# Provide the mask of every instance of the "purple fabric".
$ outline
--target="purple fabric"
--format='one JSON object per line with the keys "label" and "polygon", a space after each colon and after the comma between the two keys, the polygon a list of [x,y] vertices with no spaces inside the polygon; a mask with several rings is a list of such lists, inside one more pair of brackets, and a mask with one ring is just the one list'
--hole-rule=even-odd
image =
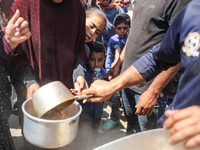
{"label": "purple fabric", "polygon": [[17,54],[13,54],[10,49],[10,48],[5,39],[5,35],[3,38],[4,39],[0,41],[0,64],[5,64],[10,62],[15,58],[13,57],[17,56]]}

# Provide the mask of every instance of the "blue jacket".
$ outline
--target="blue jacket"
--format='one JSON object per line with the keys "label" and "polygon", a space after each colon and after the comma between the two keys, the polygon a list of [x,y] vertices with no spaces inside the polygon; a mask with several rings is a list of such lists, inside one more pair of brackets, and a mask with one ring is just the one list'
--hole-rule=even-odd
{"label": "blue jacket", "polygon": [[[82,105],[83,111],[82,110],[82,115],[83,119],[87,120],[91,120],[90,121],[94,119],[100,118],[102,116],[103,112],[103,106],[104,102],[97,103],[87,102],[86,103]],[[93,81],[92,80],[92,76],[93,72],[91,72],[91,71],[87,66],[86,71],[86,73],[85,78],[88,84],[89,87]],[[106,72],[104,68],[101,68],[101,71],[100,71],[103,76],[107,73]]]}
{"label": "blue jacket", "polygon": [[128,31],[124,38],[120,38],[118,34],[116,34],[110,38],[107,48],[106,55],[105,68],[107,72],[111,69],[111,65],[114,61],[115,57],[115,53],[116,49],[120,46],[120,47],[122,50],[126,42],[129,32],[130,31]]}
{"label": "blue jacket", "polygon": [[[182,65],[183,73],[180,79],[178,88],[177,93],[172,103],[167,109],[181,109],[189,106],[196,105],[200,105],[200,54],[199,56],[200,48],[200,27],[199,23],[200,17],[200,0],[193,0],[183,9],[174,21],[171,26],[168,30],[162,42],[159,44],[153,47],[153,49],[133,64],[141,74],[147,81],[154,77],[163,70],[165,70],[170,67],[175,65],[181,61]],[[164,114],[158,122],[158,126],[162,126],[165,120]]]}

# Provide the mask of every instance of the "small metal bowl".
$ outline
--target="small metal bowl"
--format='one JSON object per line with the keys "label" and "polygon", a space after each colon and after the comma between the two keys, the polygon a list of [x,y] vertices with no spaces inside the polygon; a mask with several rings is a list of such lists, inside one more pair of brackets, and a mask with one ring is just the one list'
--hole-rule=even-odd
{"label": "small metal bowl", "polygon": [[73,100],[75,100],[75,98],[74,96],[64,84],[59,81],[54,81],[43,86],[34,93],[32,99],[33,105],[35,110],[37,114],[40,118],[45,115],[49,113],[54,109],[59,110],[61,110],[73,103]]}

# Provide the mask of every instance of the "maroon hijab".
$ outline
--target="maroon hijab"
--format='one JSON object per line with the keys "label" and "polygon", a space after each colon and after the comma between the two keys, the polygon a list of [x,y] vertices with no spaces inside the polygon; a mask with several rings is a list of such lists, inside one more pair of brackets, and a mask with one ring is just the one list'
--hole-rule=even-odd
{"label": "maroon hijab", "polygon": [[84,47],[85,35],[85,12],[79,0],[65,0],[61,3],[55,3],[50,0],[16,0],[13,4],[11,10],[13,14],[18,8],[21,12],[21,16],[28,20],[32,34],[31,38],[26,42],[22,44],[22,48],[19,54],[18,62],[16,68],[29,65],[31,66],[36,77],[41,83],[41,84],[45,84],[51,81],[59,80],[65,84],[69,88],[73,87],[72,76],[75,58],[78,58],[86,62],[86,56]]}

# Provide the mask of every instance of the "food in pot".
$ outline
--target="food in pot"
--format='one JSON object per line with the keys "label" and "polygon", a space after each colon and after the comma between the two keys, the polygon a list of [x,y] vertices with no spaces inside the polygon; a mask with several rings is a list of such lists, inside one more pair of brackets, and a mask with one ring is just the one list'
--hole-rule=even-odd
{"label": "food in pot", "polygon": [[53,120],[60,120],[70,118],[70,116],[65,112],[55,109],[54,109],[50,111],[41,117],[42,119]]}

